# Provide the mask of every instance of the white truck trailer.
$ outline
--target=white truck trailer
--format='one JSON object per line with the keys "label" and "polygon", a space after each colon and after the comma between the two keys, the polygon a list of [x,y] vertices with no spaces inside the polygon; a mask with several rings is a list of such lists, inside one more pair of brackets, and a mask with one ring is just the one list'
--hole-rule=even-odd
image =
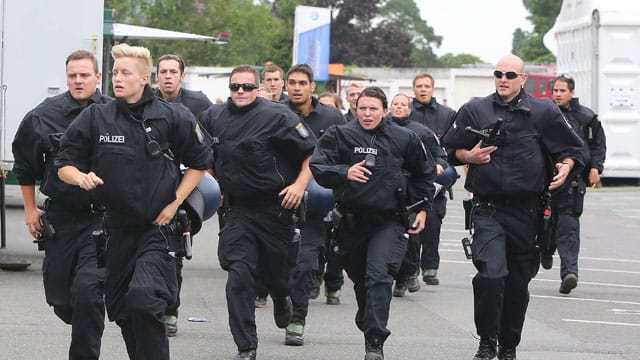
{"label": "white truck trailer", "polygon": [[607,139],[607,151],[604,176],[622,178],[640,178],[640,2],[625,0],[564,0],[555,24],[545,37],[545,44],[557,57],[557,74],[566,73],[574,78],[576,82],[575,94],[583,105],[590,107],[597,113],[603,125]]}

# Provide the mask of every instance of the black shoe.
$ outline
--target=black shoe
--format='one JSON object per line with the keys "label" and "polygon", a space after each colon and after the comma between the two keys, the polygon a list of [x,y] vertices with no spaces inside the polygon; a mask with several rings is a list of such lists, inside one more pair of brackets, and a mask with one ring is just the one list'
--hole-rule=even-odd
{"label": "black shoe", "polygon": [[393,289],[393,296],[396,297],[404,297],[407,290],[406,284],[397,280],[396,281],[396,282]]}
{"label": "black shoe", "polygon": [[239,351],[237,355],[235,356],[233,360],[255,360],[256,358],[256,351],[255,349],[251,349],[249,350]]}
{"label": "black shoe", "polygon": [[267,306],[267,298],[265,297],[256,297],[255,302],[255,307],[258,308],[263,308]]}
{"label": "black shoe", "polygon": [[439,285],[439,280],[437,277],[437,269],[429,269],[423,271],[423,281],[428,285]]}
{"label": "black shoe", "polygon": [[320,288],[315,286],[311,288],[309,292],[309,298],[313,300],[314,300],[318,298],[320,293]]}
{"label": "black shoe", "polygon": [[384,360],[383,348],[382,345],[375,345],[368,343],[365,344],[365,349],[366,353],[364,359],[365,360]]}
{"label": "black shoe", "polygon": [[474,356],[473,360],[490,360],[496,357],[496,338],[481,338],[477,352]]}
{"label": "black shoe", "polygon": [[276,324],[278,328],[286,328],[289,323],[290,323],[292,315],[292,305],[290,297],[288,297],[279,299],[273,298],[274,310],[274,319]]}
{"label": "black shoe", "polygon": [[505,347],[500,346],[498,352],[497,356],[499,360],[516,360],[516,352],[515,348]]}
{"label": "black shoe", "polygon": [[303,336],[304,330],[304,321],[294,319],[290,322],[286,328],[285,337],[285,345],[294,346],[300,346],[304,345],[304,340]]}
{"label": "black shoe", "polygon": [[422,288],[421,287],[420,283],[416,275],[415,275],[408,279],[406,283],[406,287],[410,293],[413,293],[418,291]]}
{"label": "black shoe", "polygon": [[540,261],[541,265],[543,268],[548,270],[552,268],[553,266],[553,258],[552,254],[546,254],[542,253],[540,256]]}
{"label": "black shoe", "polygon": [[568,294],[572,291],[571,290],[577,287],[578,279],[578,278],[575,274],[569,273],[563,277],[561,285],[559,289],[559,292],[563,294]]}
{"label": "black shoe", "polygon": [[326,304],[331,305],[340,305],[340,298],[341,292],[339,289],[334,291],[326,289],[325,290],[326,300]]}

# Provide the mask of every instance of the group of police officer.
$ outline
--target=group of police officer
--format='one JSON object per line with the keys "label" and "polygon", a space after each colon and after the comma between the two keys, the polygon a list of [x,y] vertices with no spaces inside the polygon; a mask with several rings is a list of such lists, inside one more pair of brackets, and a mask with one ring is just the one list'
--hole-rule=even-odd
{"label": "group of police officer", "polygon": [[[457,113],[435,101],[432,76],[420,73],[414,80],[414,100],[402,95],[394,97],[389,115],[386,95],[380,88],[351,86],[347,91],[350,107],[347,116],[311,96],[316,86],[309,65],[296,64],[287,72],[287,98],[281,88],[272,100],[258,97],[259,73],[248,64],[234,67],[229,80],[230,96],[226,103],[214,105],[201,93],[180,88],[185,64],[177,55],[163,55],[157,63],[158,90],[148,85],[152,63],[149,49],[121,44],[112,48],[114,100],[96,90],[100,77],[94,55],[85,51],[74,51],[66,60],[68,91],[44,101],[24,117],[13,143],[14,170],[22,189],[28,231],[44,243],[45,255],[43,266],[46,300],[62,320],[73,325],[69,359],[99,358],[105,311],[120,327],[130,359],[169,359],[168,337],[176,335],[182,262],[189,223],[181,220],[188,197],[208,170],[217,178],[222,194],[218,258],[228,275],[226,290],[230,329],[239,352],[234,359],[256,359],[258,344],[255,316],[257,284],[261,284],[273,299],[275,324],[285,330],[285,345],[303,345],[305,321],[321,258],[337,257],[353,282],[358,306],[355,322],[364,335],[366,360],[382,360],[391,298],[420,288],[419,269],[426,284],[437,285],[439,232],[446,209],[445,191],[435,192],[434,180],[450,166],[469,164],[465,188],[472,193],[473,262],[478,272],[473,280],[475,323],[481,340],[474,359],[515,359],[528,303],[528,284],[540,266],[551,267],[552,244],[540,255],[545,191],[552,190],[555,241],[561,258],[562,293],[568,294],[577,284],[580,215],[585,184],[597,184],[604,160],[605,136],[595,114],[571,99],[575,83],[567,74],[557,78],[553,89],[561,110],[548,101],[533,98],[522,89],[526,79],[523,60],[511,54],[500,59],[494,72],[496,92],[463,105]],[[299,213],[310,181],[332,190],[336,207]],[[35,206],[36,181],[47,198],[43,212]],[[337,278],[328,289],[335,294],[343,282]]]}

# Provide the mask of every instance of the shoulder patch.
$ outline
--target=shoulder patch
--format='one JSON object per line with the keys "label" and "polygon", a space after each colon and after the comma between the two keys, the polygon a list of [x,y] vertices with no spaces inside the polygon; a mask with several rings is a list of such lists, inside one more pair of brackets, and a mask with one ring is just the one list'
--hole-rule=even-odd
{"label": "shoulder patch", "polygon": [[296,126],[295,128],[299,135],[303,138],[307,138],[309,135],[309,133],[305,126],[300,121]]}
{"label": "shoulder patch", "polygon": [[199,125],[200,124],[196,122],[195,129],[195,134],[196,132],[197,139],[201,145],[204,141],[204,134],[203,134],[201,129]]}

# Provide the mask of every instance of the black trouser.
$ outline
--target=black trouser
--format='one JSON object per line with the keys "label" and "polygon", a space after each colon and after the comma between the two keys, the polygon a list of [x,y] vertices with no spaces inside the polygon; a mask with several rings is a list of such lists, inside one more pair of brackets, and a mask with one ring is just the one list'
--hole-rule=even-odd
{"label": "black trouser", "polygon": [[169,345],[164,322],[164,313],[169,306],[175,306],[177,294],[177,284],[175,258],[168,254],[169,243],[176,244],[179,240],[179,235],[169,233],[167,227],[159,227],[151,225],[139,226],[123,226],[107,219],[109,237],[106,250],[107,256],[106,301],[109,318],[120,326],[130,359],[161,360],[170,358]]}
{"label": "black trouser", "polygon": [[473,218],[474,233],[472,246],[473,262],[478,271],[473,280],[474,298],[474,314],[477,333],[482,337],[497,337],[500,345],[514,348],[520,343],[521,335],[529,300],[528,284],[537,273],[539,266],[539,258],[535,240],[539,223],[538,198],[517,198],[499,201],[483,201],[483,199],[474,199]]}
{"label": "black trouser", "polygon": [[51,205],[46,215],[57,233],[52,239],[46,239],[45,257],[43,263],[43,277],[46,300],[54,309],[55,314],[66,323],[72,325],[71,343],[69,350],[69,359],[98,359],[100,355],[101,338],[103,333],[105,308],[103,299],[104,291],[104,270],[96,268],[96,249],[91,235],[92,231],[102,229],[102,214],[91,212],[88,206],[84,211],[67,211]]}
{"label": "black trouser", "polygon": [[301,242],[296,265],[291,274],[291,298],[293,306],[293,312],[292,319],[305,321],[308,312],[309,294],[315,277],[319,270],[319,265],[318,260],[324,247],[325,236],[323,217],[317,216],[311,216],[306,219],[302,232]]}
{"label": "black trouser", "polygon": [[320,273],[324,272],[323,276],[324,284],[327,291],[335,291],[340,290],[344,283],[343,267],[342,265],[340,256],[331,249],[325,247],[321,256],[319,268],[320,268]]}
{"label": "black trouser", "polygon": [[180,295],[181,287],[183,279],[182,277],[183,259],[181,258],[176,258],[176,273],[178,289],[175,306],[170,306],[166,311],[166,315],[178,316],[178,309],[181,303],[180,300]]}
{"label": "black trouser", "polygon": [[555,251],[556,245],[561,260],[560,277],[563,278],[569,273],[578,275],[578,260],[580,245],[580,219],[583,209],[584,198],[586,187],[586,183],[582,180],[569,183],[552,192],[552,202],[551,200],[553,224],[552,231],[550,255]]}
{"label": "black trouser", "polygon": [[338,236],[344,267],[349,277],[354,283],[354,287],[358,308],[355,319],[356,325],[364,334],[366,343],[382,346],[386,339],[391,333],[387,328],[392,291],[393,277],[398,271],[407,248],[407,241],[404,235],[405,230],[398,220],[368,221],[368,216],[356,217],[355,223],[350,226],[346,224],[340,228]]}
{"label": "black trouser", "polygon": [[[432,208],[428,213],[425,228],[420,234],[412,236],[404,259],[396,280],[403,282],[416,275],[419,269],[425,270],[438,269],[440,260],[438,248],[439,246],[442,221],[446,214],[446,205],[447,203],[446,192],[441,192],[434,200]],[[422,253],[420,250],[422,246]]]}
{"label": "black trouser", "polygon": [[293,234],[293,222],[290,211],[284,209],[278,204],[263,206],[245,206],[237,204],[228,209],[225,218],[225,224],[220,233],[218,249],[218,256],[221,266],[228,274],[226,293],[230,327],[235,342],[239,350],[256,349],[258,344],[255,320],[255,278],[259,266],[261,281],[269,290],[273,299],[281,299],[288,296],[289,262],[291,248],[300,244],[291,242]]}

